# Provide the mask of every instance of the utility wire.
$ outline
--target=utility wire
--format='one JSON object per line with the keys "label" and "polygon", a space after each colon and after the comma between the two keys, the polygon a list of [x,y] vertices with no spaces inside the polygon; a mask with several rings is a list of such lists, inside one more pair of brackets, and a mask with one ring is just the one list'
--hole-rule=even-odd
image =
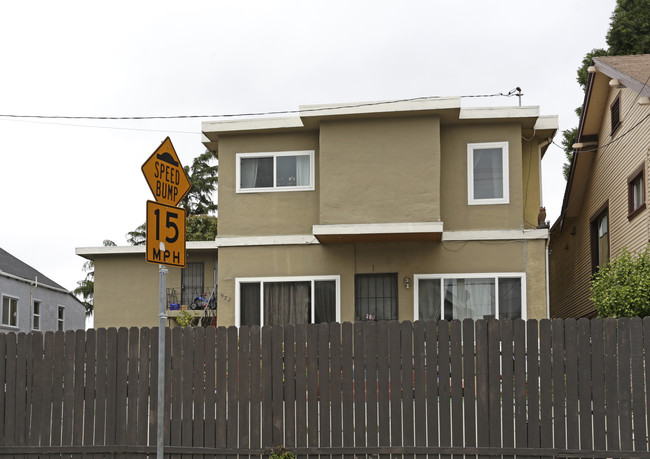
{"label": "utility wire", "polygon": [[[143,120],[176,119],[213,118],[222,118],[245,117],[262,116],[327,111],[383,105],[432,99],[439,99],[444,97],[438,96],[423,96],[421,97],[373,102],[322,107],[300,110],[281,110],[275,111],[227,114],[189,115],[135,116],[77,116],[55,115],[30,115],[0,114],[0,118],[22,118],[45,119],[86,120]],[[468,95],[459,96],[461,98],[480,98],[503,97],[510,97],[515,96],[516,88],[507,93],[503,93]]]}

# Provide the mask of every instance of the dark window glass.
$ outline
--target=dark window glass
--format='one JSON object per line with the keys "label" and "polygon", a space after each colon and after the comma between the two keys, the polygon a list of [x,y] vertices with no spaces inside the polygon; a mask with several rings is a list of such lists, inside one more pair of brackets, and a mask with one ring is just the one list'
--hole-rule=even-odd
{"label": "dark window glass", "polygon": [[359,274],[355,276],[355,314],[356,320],[398,320],[397,281],[397,273],[391,273],[389,274]]}

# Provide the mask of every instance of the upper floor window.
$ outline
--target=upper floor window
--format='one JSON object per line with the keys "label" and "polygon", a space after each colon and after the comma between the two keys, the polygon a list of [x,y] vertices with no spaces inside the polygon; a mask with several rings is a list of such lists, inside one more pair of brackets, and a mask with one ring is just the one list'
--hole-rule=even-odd
{"label": "upper floor window", "polygon": [[40,308],[41,302],[37,300],[34,300],[33,305],[32,330],[40,330]]}
{"label": "upper floor window", "polygon": [[620,112],[620,92],[614,100],[610,107],[611,127],[611,135],[613,136],[621,123]]}
{"label": "upper floor window", "polygon": [[57,330],[59,331],[63,331],[64,329],[64,306],[58,306],[57,325]]}
{"label": "upper floor window", "polygon": [[508,142],[491,142],[487,143],[468,143],[468,205],[496,204],[509,204],[509,178],[508,155]]}
{"label": "upper floor window", "polygon": [[592,272],[596,271],[598,267],[604,265],[608,262],[610,253],[609,248],[609,232],[608,209],[607,204],[602,208],[601,208],[591,220],[591,237],[592,259]]}
{"label": "upper floor window", "polygon": [[17,325],[18,299],[7,296],[2,296],[2,325],[16,327]]}
{"label": "upper floor window", "polygon": [[628,179],[628,219],[631,219],[645,209],[645,188],[644,184],[645,180],[644,176],[645,168],[645,163],[632,173]]}
{"label": "upper floor window", "polygon": [[314,151],[289,151],[285,152],[241,153],[236,155],[237,193],[250,192],[277,191],[303,191],[314,190]]}
{"label": "upper floor window", "polygon": [[415,320],[448,320],[469,318],[474,320],[487,318],[510,319],[526,318],[525,303],[525,273],[481,273],[479,274],[453,274],[415,275]]}

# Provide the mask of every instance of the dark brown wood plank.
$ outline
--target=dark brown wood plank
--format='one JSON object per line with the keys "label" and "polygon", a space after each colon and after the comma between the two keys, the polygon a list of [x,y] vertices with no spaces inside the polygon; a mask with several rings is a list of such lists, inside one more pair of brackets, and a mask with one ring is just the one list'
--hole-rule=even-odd
{"label": "dark brown wood plank", "polygon": [[594,449],[601,450],[605,450],[606,446],[605,425],[605,400],[604,359],[604,337],[603,322],[600,318],[591,320],[592,366],[591,376],[592,380],[593,414]]}
{"label": "dark brown wood plank", "polygon": [[84,412],[83,445],[93,445],[93,440],[95,413],[96,373],[96,330],[90,329],[85,332],[85,349],[84,364],[86,376],[86,380],[84,394]]}
{"label": "dark brown wood plank", "polygon": [[250,418],[249,414],[250,392],[250,384],[249,380],[250,374],[250,331],[248,326],[242,326],[239,330],[239,353],[238,357],[239,377],[239,398],[238,402],[239,418],[239,430],[238,439],[240,448],[249,448],[250,444]]}
{"label": "dark brown wood plank", "polygon": [[260,348],[261,330],[259,326],[253,326],[250,330],[250,343],[249,347],[251,367],[250,372],[250,401],[251,405],[250,412],[250,444],[251,448],[259,448],[261,445],[261,377],[260,373],[261,369],[261,352]]}
{"label": "dark brown wood plank", "polygon": [[528,433],[527,404],[526,357],[526,321],[518,319],[513,322],[514,356],[514,388],[515,410],[515,443],[516,447],[521,448],[527,447]]}
{"label": "dark brown wood plank", "polygon": [[284,385],[285,393],[285,423],[284,425],[285,439],[284,443],[287,448],[290,449],[296,446],[296,427],[295,404],[295,380],[296,376],[295,371],[295,330],[294,325],[284,325],[284,361],[285,381]]}
{"label": "dark brown wood plank", "polygon": [[366,343],[366,357],[365,361],[366,371],[366,400],[367,434],[367,446],[378,446],[378,413],[377,409],[378,391],[379,390],[377,377],[378,365],[377,342],[377,323],[374,321],[369,321],[365,323]]}
{"label": "dark brown wood plank", "polygon": [[[130,327],[128,331],[128,339],[127,390],[127,403],[126,444],[131,445],[137,445],[137,440],[138,426],[137,419],[139,382],[138,384],[139,374],[138,364],[139,362],[139,329],[136,327]],[[129,458],[135,459],[135,455],[128,455]]]}
{"label": "dark brown wood plank", "polygon": [[216,448],[225,448],[227,438],[226,415],[227,375],[226,377],[227,359],[227,329],[224,327],[218,327],[216,333]]}
{"label": "dark brown wood plank", "polygon": [[151,358],[150,350],[151,342],[151,328],[144,327],[139,330],[138,339],[138,380],[137,389],[138,395],[136,445],[147,445],[147,434],[149,426],[149,393],[153,396],[157,397],[157,392],[149,392],[151,378],[150,358]]}
{"label": "dark brown wood plank", "polygon": [[17,335],[12,332],[6,334],[6,350],[5,373],[5,391],[4,446],[14,446],[15,442],[16,422],[16,405],[17,391],[16,387],[17,357]]}
{"label": "dark brown wood plank", "polygon": [[617,335],[618,345],[618,404],[619,416],[620,438],[620,446],[622,450],[632,451],[633,447],[633,432],[631,402],[632,396],[631,391],[630,368],[630,319],[626,317],[618,319]]}
{"label": "dark brown wood plank", "polygon": [[[378,433],[379,441],[379,446],[390,446],[391,442],[390,437],[390,404],[389,366],[388,325],[384,320],[377,323],[377,343],[378,365],[378,403],[379,425]],[[387,459],[391,456],[387,454],[381,454],[379,459]],[[345,439],[347,427],[344,419],[344,445],[346,444]],[[350,349],[344,339],[343,344],[343,349]],[[345,361],[347,352],[342,353]],[[345,404],[344,406],[344,417],[345,415]]]}
{"label": "dark brown wood plank", "polygon": [[[171,408],[170,431],[170,446],[182,446],[182,422],[183,394],[182,390],[183,372],[183,329],[179,327],[171,329]],[[173,455],[177,459],[181,455]]]}
{"label": "dark brown wood plank", "polygon": [[[27,425],[27,429],[28,437],[26,443],[32,446],[36,446],[40,445],[40,438],[42,418],[40,414],[43,404],[43,392],[47,389],[44,384],[43,365],[44,365],[43,358],[44,353],[43,344],[43,334],[39,332],[31,332],[31,359],[32,364],[31,381],[31,394],[30,412],[32,413],[30,417],[31,421]],[[0,366],[4,361],[4,356],[0,353]],[[0,391],[0,399],[4,396],[4,391]]]}
{"label": "dark brown wood plank", "polygon": [[552,324],[552,342],[553,350],[552,367],[553,389],[553,407],[554,447],[562,449],[566,448],[566,389],[565,368],[564,321],[561,319],[553,319]]}
{"label": "dark brown wood plank", "polygon": [[283,329],[281,325],[277,325],[272,327],[272,369],[271,373],[272,391],[272,420],[273,424],[272,429],[272,439],[273,445],[284,445],[283,418],[283,386],[284,382],[283,341]]}
{"label": "dark brown wood plank", "polygon": [[216,328],[211,326],[206,328],[205,333],[205,385],[206,389],[205,400],[205,446],[209,448],[216,448],[216,356],[218,352],[216,345]]}
{"label": "dark brown wood plank", "polygon": [[591,346],[590,321],[585,318],[578,319],[578,343],[577,347],[578,357],[578,382],[577,386],[579,394],[579,413],[580,447],[584,449],[590,449],[593,447],[592,424],[591,391]]}
{"label": "dark brown wood plank", "polygon": [[[501,362],[502,384],[501,390],[502,396],[501,407],[502,405],[502,424],[503,446],[510,448],[514,447],[514,434],[515,430],[514,421],[514,407],[515,405],[513,392],[514,376],[513,326],[513,322],[507,318],[500,321],[501,331]],[[508,459],[513,458],[513,456],[504,456],[504,459]]]}
{"label": "dark brown wood plank", "polygon": [[501,446],[501,434],[500,389],[500,367],[501,363],[500,354],[500,327],[499,322],[495,319],[490,319],[487,321],[488,333],[488,394],[489,416],[489,430],[490,446],[496,447]]}
{"label": "dark brown wood plank", "polygon": [[128,329],[125,327],[120,327],[117,332],[117,353],[116,358],[117,362],[116,373],[116,396],[115,411],[116,415],[115,436],[115,441],[117,445],[123,445],[126,441],[126,435],[125,428],[127,421],[127,393],[128,389],[127,385],[128,373]]}
{"label": "dark brown wood plank", "polygon": [[72,444],[74,412],[74,386],[75,346],[75,331],[65,331],[65,352],[64,373],[63,407],[62,430],[62,445],[67,446]]}
{"label": "dark brown wood plank", "polygon": [[[341,362],[341,328],[339,323],[329,323],[329,337],[331,353],[331,420],[332,442],[332,447],[340,447],[343,445],[342,438],[342,413],[341,404],[342,400],[341,393],[342,388],[341,383],[341,373],[342,369]],[[333,455],[331,459],[341,459],[342,455]],[[375,424],[369,424],[376,426],[376,406],[375,409]],[[376,429],[375,431],[375,447],[376,445]],[[369,420],[371,415],[369,412]]]}
{"label": "dark brown wood plank", "polygon": [[439,446],[438,411],[438,385],[439,381],[438,374],[438,345],[437,322],[431,321],[425,322],[425,343],[426,347],[425,352],[426,368],[427,390],[426,396],[427,400],[427,430],[428,446]]}
{"label": "dark brown wood plank", "polygon": [[[426,422],[426,383],[425,360],[425,323],[422,321],[417,321],[413,323],[414,375],[415,421],[415,446],[426,446],[427,441]],[[419,459],[426,459],[426,455],[421,454],[416,456]],[[373,424],[369,420],[369,425]]]}
{"label": "dark brown wood plank", "polygon": [[26,430],[27,410],[26,388],[27,386],[27,373],[26,375],[28,361],[27,342],[27,335],[21,332],[17,336],[17,343],[15,381],[15,416],[14,420],[15,424],[14,441],[14,445],[23,447],[26,443],[27,434]]}
{"label": "dark brown wood plank", "polygon": [[486,320],[481,319],[476,321],[476,380],[477,402],[477,446],[489,446],[490,436],[490,429],[489,422],[485,422],[489,419],[489,375],[488,332]]}
{"label": "dark brown wood plank", "polygon": [[[184,328],[182,331],[182,345],[180,342],[182,349],[182,379],[181,383],[182,413],[183,418],[181,424],[181,446],[192,446],[193,440],[193,424],[192,420],[193,400],[194,383],[193,378],[193,371],[194,363],[193,359],[194,353],[194,347],[193,332],[192,328]],[[191,458],[191,455],[183,455],[184,458]]]}
{"label": "dark brown wood plank", "polygon": [[296,419],[298,420],[296,428],[296,445],[304,447],[307,446],[307,424],[305,421],[307,418],[307,391],[306,374],[307,370],[306,363],[306,325],[297,325],[295,328],[295,351],[296,355],[295,359],[296,371]]}
{"label": "dark brown wood plank", "polygon": [[[351,350],[353,349],[353,325],[348,322],[342,324],[341,328],[342,332],[342,368],[341,372],[342,384],[342,412],[343,434],[343,446],[348,447],[354,446],[354,413],[353,358]],[[345,457],[352,457],[350,454]]]}
{"label": "dark brown wood plank", "polygon": [[[75,330],[75,346],[74,369],[74,406],[73,433],[72,444],[78,446],[83,445],[84,409],[85,377],[85,352],[86,336],[84,330]],[[72,458],[80,458],[82,455],[73,455]]]}
{"label": "dark brown wood plank", "polygon": [[578,393],[578,365],[577,350],[578,346],[577,341],[577,323],[575,319],[568,319],[564,321],[565,341],[565,352],[566,404],[566,444],[569,449],[579,449],[579,421],[578,414],[579,410]]}
{"label": "dark brown wood plank", "polygon": [[[236,448],[238,444],[238,396],[239,398],[238,389],[238,328],[231,325],[228,329],[227,356],[228,360],[227,364],[228,392],[228,413],[226,446],[230,448]],[[236,456],[229,456],[233,459]]]}
{"label": "dark brown wood plank", "polygon": [[[463,370],[461,336],[461,323],[458,319],[450,322],[450,351],[451,373],[451,393],[452,415],[452,445],[457,446],[463,446],[464,442],[463,399]],[[452,457],[460,457],[462,456],[456,455]]]}
{"label": "dark brown wood plank", "polygon": [[[475,402],[476,398],[475,383],[475,361],[474,338],[474,321],[471,319],[464,319],[462,324],[463,330],[463,373],[464,411],[463,411],[465,427],[464,433],[466,446],[471,447],[476,446],[476,411]],[[477,457],[475,456],[466,456],[469,457]]]}
{"label": "dark brown wood plank", "polygon": [[539,417],[538,415],[539,405],[539,363],[538,340],[538,322],[530,319],[527,323],[527,344],[526,349],[527,353],[528,387],[528,447],[540,447]]}
{"label": "dark brown wood plank", "polygon": [[632,386],[632,403],[634,427],[634,447],[635,451],[647,451],[647,446],[646,423],[644,378],[643,371],[644,364],[643,359],[643,324],[642,319],[637,317],[630,320],[630,340],[631,356]]}
{"label": "dark brown wood plank", "polygon": [[[165,369],[163,377],[164,381],[164,403],[165,403],[163,415],[164,422],[163,431],[163,445],[170,445],[171,441],[171,425],[170,421],[171,417],[172,391],[172,365],[171,361],[172,351],[172,336],[170,327],[165,327],[164,331],[165,335],[165,350],[163,354]],[[155,398],[157,407],[157,402],[158,386],[157,382],[158,376],[158,366],[157,362],[158,358],[158,338],[156,335],[155,340],[152,344],[152,348],[154,352],[156,364],[155,382],[152,385],[152,390],[155,389]],[[157,421],[150,424],[157,430]],[[149,438],[157,440],[157,434]],[[155,415],[157,418],[157,410]]]}
{"label": "dark brown wood plank", "polygon": [[[61,434],[62,428],[63,406],[63,393],[64,375],[65,353],[65,332],[56,332],[55,337],[53,380],[52,403],[52,422],[51,445],[58,446],[62,444]],[[10,376],[9,367],[10,361],[7,360],[7,388],[11,388],[9,377]],[[7,343],[7,358],[11,356],[9,345],[11,344],[10,335],[7,335],[8,338]],[[5,443],[9,440],[5,430]],[[8,403],[7,409],[11,407],[11,403]],[[13,444],[13,434],[11,440]]]}
{"label": "dark brown wood plank", "polygon": [[353,324],[354,338],[353,366],[354,390],[354,412],[355,434],[355,445],[359,447],[366,446],[365,437],[366,433],[365,418],[365,405],[366,401],[365,388],[365,329],[365,322],[358,321]]}
{"label": "dark brown wood plank", "polygon": [[330,396],[331,392],[329,367],[330,361],[329,336],[329,328],[327,323],[322,323],[317,325],[318,335],[318,341],[319,393],[319,409],[320,415],[319,420],[320,442],[320,447],[328,447],[331,445],[330,438],[330,432],[331,428],[330,419],[331,408],[330,401]]}
{"label": "dark brown wood plank", "polygon": [[308,433],[308,446],[314,447],[318,446],[319,439],[318,426],[318,358],[317,338],[318,336],[317,325],[310,323],[307,327],[307,366],[308,372],[307,376],[308,392],[308,411],[307,415]]}
{"label": "dark brown wood plank", "polygon": [[205,446],[204,440],[205,432],[205,358],[206,351],[205,342],[205,329],[201,326],[192,328],[193,334],[193,362],[193,411],[192,415],[193,425],[192,429],[193,437],[193,446]]}
{"label": "dark brown wood plank", "polygon": [[619,413],[618,408],[618,382],[617,359],[617,320],[609,318],[604,320],[604,338],[605,392],[605,403],[607,427],[607,450],[618,450],[620,446],[619,438],[618,417]]}
{"label": "dark brown wood plank", "polygon": [[262,385],[262,448],[273,447],[272,426],[273,428],[272,405],[273,394],[272,391],[273,387],[270,378],[272,374],[272,326],[265,325],[262,329],[262,375],[264,375],[264,381]]}
{"label": "dark brown wood plank", "polygon": [[388,325],[389,360],[390,368],[390,389],[389,387],[390,399],[391,427],[391,445],[401,445],[403,440],[402,433],[402,412],[401,389],[401,360],[400,337],[400,329],[399,322],[395,321],[391,321]]}
{"label": "dark brown wood plank", "polygon": [[[402,359],[402,369],[401,373],[402,388],[401,392],[402,404],[403,446],[414,446],[414,409],[413,405],[414,393],[414,378],[413,355],[413,324],[409,321],[404,321],[400,323],[400,351]],[[407,458],[412,458],[412,455],[403,455]],[[458,349],[460,354],[460,336]]]}
{"label": "dark brown wood plank", "polygon": [[[645,374],[646,388],[643,392],[645,396],[646,417],[645,421],[647,427],[650,427],[650,384],[647,383],[650,381],[650,317],[645,317],[643,320],[643,352],[645,357],[643,366],[645,370]],[[650,446],[648,448],[650,451]]]}
{"label": "dark brown wood plank", "polygon": [[539,358],[540,406],[541,410],[540,415],[541,420],[540,427],[540,442],[542,447],[553,447],[553,366],[552,367],[553,348],[552,321],[544,319],[539,321]]}
{"label": "dark brown wood plank", "polygon": [[[0,364],[0,381],[6,381],[6,372],[7,338],[7,333],[0,333],[0,355],[2,359],[3,364]],[[0,445],[5,445],[5,429],[6,425],[5,414],[6,385],[5,387],[5,391],[2,392],[2,396],[0,396]]]}
{"label": "dark brown wood plank", "polygon": [[[95,388],[96,392],[95,397],[95,414],[94,437],[94,444],[99,445],[107,445],[105,432],[107,409],[106,402],[107,394],[108,366],[107,357],[108,333],[107,329],[98,329],[96,336],[96,345],[97,349],[96,354],[96,381]],[[96,455],[98,458],[100,455]]]}
{"label": "dark brown wood plank", "polygon": [[[35,417],[38,416],[40,420],[39,444],[43,446],[49,446],[51,443],[50,437],[51,431],[50,427],[52,418],[52,391],[54,383],[53,381],[54,359],[54,332],[47,332],[44,334],[43,349],[42,379],[41,394],[41,407],[36,412]],[[0,380],[4,380],[4,368],[0,364]],[[0,338],[0,355],[4,355],[3,349],[2,338]],[[2,410],[0,410],[0,425],[2,421]],[[0,427],[0,436],[3,430]]]}
{"label": "dark brown wood plank", "polygon": [[[158,344],[159,340],[158,331],[158,326],[151,329],[150,346],[151,346],[150,373],[149,404],[148,419],[152,420],[148,424],[149,438],[148,445],[157,445],[157,428],[158,368]],[[170,430],[171,408],[170,410],[171,400],[172,381],[171,374],[171,331],[171,329],[166,337],[166,346],[169,345],[170,352],[165,355],[166,358],[165,367],[166,374],[165,379],[165,410],[164,419],[166,419],[164,433],[164,445],[169,445],[170,441]]]}

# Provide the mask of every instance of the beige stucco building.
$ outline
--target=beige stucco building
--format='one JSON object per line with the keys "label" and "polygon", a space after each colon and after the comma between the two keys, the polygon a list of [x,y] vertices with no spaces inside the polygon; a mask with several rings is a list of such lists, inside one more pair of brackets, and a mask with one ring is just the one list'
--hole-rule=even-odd
{"label": "beige stucco building", "polygon": [[590,299],[590,279],[599,266],[618,254],[624,247],[633,252],[644,249],[650,240],[650,215],[646,209],[648,158],[650,151],[650,90],[647,79],[650,74],[650,55],[612,56],[595,58],[591,68],[576,142],[573,162],[565,192],[561,215],[551,230],[550,279],[551,316],[556,317],[587,317],[595,314],[595,308]]}
{"label": "beige stucco building", "polygon": [[218,315],[220,325],[234,325],[394,319],[400,320],[499,317],[543,318],[547,316],[547,227],[538,221],[541,202],[541,159],[558,126],[556,116],[540,116],[538,107],[461,108],[461,98],[437,98],[407,101],[301,107],[299,116],[203,123],[204,144],[219,157]]}

